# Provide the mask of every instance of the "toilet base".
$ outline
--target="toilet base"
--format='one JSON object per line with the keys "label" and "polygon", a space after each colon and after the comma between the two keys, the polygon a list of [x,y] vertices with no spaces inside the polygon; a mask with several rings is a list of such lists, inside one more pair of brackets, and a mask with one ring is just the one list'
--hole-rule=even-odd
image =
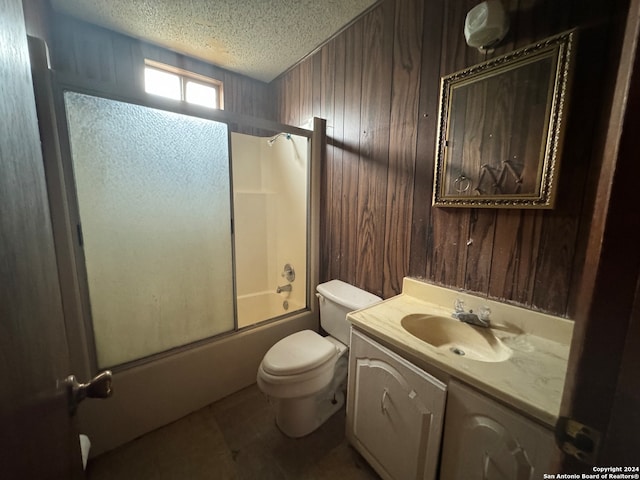
{"label": "toilet base", "polygon": [[331,400],[327,399],[320,400],[316,397],[309,397],[301,399],[279,399],[276,414],[276,423],[279,429],[288,437],[297,438],[305,436],[313,432],[318,428],[344,405],[345,401],[345,397],[343,392],[337,392],[334,399],[332,394]]}
{"label": "toilet base", "polygon": [[345,402],[347,364],[346,355],[338,360],[336,367],[336,375],[330,385],[316,395],[300,398],[278,399],[276,403],[276,424],[283,433],[289,437],[296,438],[305,436],[313,432],[341,408]]}

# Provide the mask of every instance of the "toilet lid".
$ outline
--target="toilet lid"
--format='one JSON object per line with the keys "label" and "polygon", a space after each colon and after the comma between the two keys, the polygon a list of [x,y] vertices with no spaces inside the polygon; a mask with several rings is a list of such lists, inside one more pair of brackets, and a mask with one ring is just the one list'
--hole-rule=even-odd
{"label": "toilet lid", "polygon": [[336,347],[330,342],[315,332],[308,330],[304,330],[288,336],[280,340],[268,350],[262,362],[263,369],[268,373],[275,375],[290,375],[299,374],[311,370],[332,358],[336,353]]}

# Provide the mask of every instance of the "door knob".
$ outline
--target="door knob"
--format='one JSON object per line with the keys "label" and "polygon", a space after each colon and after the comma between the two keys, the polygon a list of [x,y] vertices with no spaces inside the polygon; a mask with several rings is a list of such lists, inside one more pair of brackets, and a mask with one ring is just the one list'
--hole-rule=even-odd
{"label": "door knob", "polygon": [[92,398],[107,398],[111,396],[113,391],[112,386],[112,371],[106,370],[97,375],[87,383],[80,383],[74,375],[69,375],[65,381],[67,389],[67,393],[69,408],[69,413],[72,417],[77,409],[78,404],[87,397]]}

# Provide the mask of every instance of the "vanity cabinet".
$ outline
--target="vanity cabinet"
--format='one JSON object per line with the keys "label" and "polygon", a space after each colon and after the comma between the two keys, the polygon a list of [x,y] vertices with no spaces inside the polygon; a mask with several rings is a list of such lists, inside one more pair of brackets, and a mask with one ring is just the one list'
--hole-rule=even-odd
{"label": "vanity cabinet", "polygon": [[534,478],[542,478],[543,474],[551,472],[551,463],[555,444],[552,432],[479,393],[453,380],[449,384],[443,444],[440,478],[448,480],[502,479],[509,480],[528,480]]}
{"label": "vanity cabinet", "polygon": [[347,437],[351,443],[367,460],[383,479],[436,479],[446,395],[446,385],[388,349],[356,330],[352,329],[350,355],[347,412]]}

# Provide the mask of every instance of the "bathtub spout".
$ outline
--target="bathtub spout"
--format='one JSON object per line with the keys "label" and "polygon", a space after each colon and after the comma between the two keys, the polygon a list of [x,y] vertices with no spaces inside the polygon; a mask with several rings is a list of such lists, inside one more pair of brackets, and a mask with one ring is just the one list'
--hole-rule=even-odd
{"label": "bathtub spout", "polygon": [[284,292],[291,292],[292,288],[291,284],[289,284],[282,286],[278,286],[276,291],[278,294]]}

